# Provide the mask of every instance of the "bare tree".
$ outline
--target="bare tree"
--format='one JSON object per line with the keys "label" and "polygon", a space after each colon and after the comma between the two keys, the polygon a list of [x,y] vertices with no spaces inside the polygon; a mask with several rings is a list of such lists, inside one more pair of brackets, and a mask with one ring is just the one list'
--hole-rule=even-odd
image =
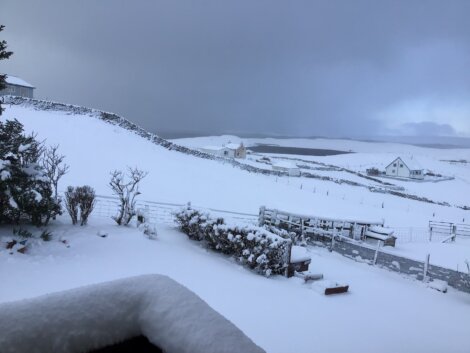
{"label": "bare tree", "polygon": [[116,170],[111,173],[111,180],[109,184],[113,192],[119,197],[120,202],[120,206],[117,216],[112,217],[118,225],[127,225],[136,214],[135,206],[136,202],[135,198],[140,195],[139,188],[139,183],[148,173],[136,168],[128,168],[127,180],[123,172]]}
{"label": "bare tree", "polygon": [[58,153],[59,146],[55,145],[45,149],[42,160],[42,165],[45,171],[45,174],[53,188],[54,193],[54,197],[57,201],[58,197],[58,183],[61,177],[67,173],[69,169],[68,165],[64,163],[65,156]]}

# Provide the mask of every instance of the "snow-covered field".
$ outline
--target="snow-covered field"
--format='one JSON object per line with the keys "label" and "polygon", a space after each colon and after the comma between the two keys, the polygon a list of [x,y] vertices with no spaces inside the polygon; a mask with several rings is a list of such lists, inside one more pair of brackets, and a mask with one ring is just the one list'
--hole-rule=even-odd
{"label": "snow-covered field", "polygon": [[[329,279],[350,284],[350,293],[331,297],[320,295],[313,284],[304,285],[299,279],[265,278],[251,272],[226,257],[206,250],[169,225],[158,225],[158,240],[149,240],[133,227],[117,227],[109,220],[92,217],[87,227],[69,227],[67,216],[63,216],[50,228],[55,236],[53,241],[36,244],[27,255],[0,250],[0,301],[5,302],[74,287],[133,275],[155,273],[166,274],[191,289],[240,328],[259,345],[269,352],[470,352],[467,336],[470,319],[470,296],[451,289],[446,295],[428,288],[419,282],[312,247],[312,272],[321,272]],[[256,214],[260,205],[300,213],[342,218],[383,219],[388,226],[425,228],[430,219],[469,223],[470,213],[461,209],[414,201],[387,194],[373,193],[364,188],[314,179],[278,177],[249,173],[228,164],[193,157],[155,145],[130,132],[89,116],[69,115],[63,112],[47,112],[13,106],[7,108],[2,118],[16,118],[48,144],[59,144],[71,171],[62,179],[61,186],[90,184],[101,195],[111,195],[108,185],[110,171],[135,166],[150,172],[141,185],[141,199],[177,203],[191,202],[201,206]],[[353,154],[324,157],[287,156],[335,165],[358,171],[374,166],[384,166],[399,153],[412,154],[430,169],[441,174],[455,176],[455,180],[437,183],[401,184],[410,193],[458,205],[470,205],[470,165],[456,165],[440,161],[446,159],[469,159],[470,150],[437,150],[397,144],[368,143],[344,140],[264,140],[246,140],[247,145],[255,143],[273,143],[304,147],[353,150]],[[470,242],[459,238],[455,244],[402,243],[394,250],[418,259],[431,250],[431,258],[452,268],[470,258]],[[177,141],[192,147],[222,143],[223,137]],[[350,173],[336,172],[332,177],[356,178]],[[106,239],[95,236],[99,230],[110,233]],[[71,245],[67,249],[58,238],[66,238]],[[0,235],[9,235],[10,228],[0,228]]]}
{"label": "snow-covered field", "polygon": [[[416,161],[426,170],[449,177],[454,177],[455,179],[435,183],[398,180],[386,178],[382,180],[404,188],[408,192],[419,196],[423,196],[439,202],[447,202],[453,205],[470,205],[470,149],[461,148],[449,149],[428,148],[410,145],[393,143],[366,142],[351,140],[321,139],[292,139],[252,138],[242,139],[236,136],[225,135],[219,136],[177,139],[172,141],[178,144],[196,149],[206,145],[222,145],[228,142],[243,142],[247,147],[259,144],[287,147],[298,147],[316,149],[328,149],[355,153],[323,156],[287,155],[254,153],[248,156],[246,163],[269,169],[268,165],[254,162],[262,156],[275,157],[285,159],[296,159],[296,163],[303,165],[307,164],[298,160],[319,162],[359,172],[365,173],[367,168],[375,168],[382,170],[398,156],[412,158]],[[348,173],[312,170],[315,173],[364,183],[364,180]],[[469,163],[450,163],[449,160],[465,160]],[[457,222],[463,220],[457,217]]]}
{"label": "snow-covered field", "polygon": [[[361,352],[469,352],[470,346],[467,338],[470,319],[470,296],[453,290],[446,294],[427,288],[420,283],[391,272],[353,261],[322,249],[311,249],[312,271],[324,274],[326,279],[345,282],[351,286],[348,294],[328,297],[318,293],[314,285],[304,285],[300,279],[279,277],[265,278],[249,271],[224,256],[204,249],[197,242],[189,241],[185,235],[170,227],[160,226],[158,240],[150,240],[134,228],[119,227],[99,219],[90,219],[90,226],[71,228],[62,224],[52,228],[53,232],[68,240],[70,248],[57,241],[37,246],[27,255],[15,254],[10,256],[6,250],[0,251],[0,279],[2,286],[0,301],[9,301],[99,282],[135,275],[157,273],[167,275],[189,288],[241,329],[256,343],[269,352]],[[108,232],[108,238],[97,237],[97,231]]]}

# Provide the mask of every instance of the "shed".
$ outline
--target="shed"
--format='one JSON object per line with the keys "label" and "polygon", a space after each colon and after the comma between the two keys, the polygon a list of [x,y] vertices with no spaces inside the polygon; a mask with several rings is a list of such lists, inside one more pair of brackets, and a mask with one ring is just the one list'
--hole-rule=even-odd
{"label": "shed", "polygon": [[297,177],[301,175],[300,167],[298,169],[297,165],[288,161],[277,161],[272,164],[272,170],[276,171],[287,172],[289,176],[293,176]]}
{"label": "shed", "polygon": [[385,169],[386,171],[385,175],[389,176],[406,178],[417,179],[424,179],[424,174],[423,169],[417,161],[413,158],[396,157]]}
{"label": "shed", "polygon": [[33,91],[36,88],[29,83],[18,77],[7,75],[6,80],[6,88],[0,91],[0,96],[8,95],[25,97],[28,98],[33,98]]}

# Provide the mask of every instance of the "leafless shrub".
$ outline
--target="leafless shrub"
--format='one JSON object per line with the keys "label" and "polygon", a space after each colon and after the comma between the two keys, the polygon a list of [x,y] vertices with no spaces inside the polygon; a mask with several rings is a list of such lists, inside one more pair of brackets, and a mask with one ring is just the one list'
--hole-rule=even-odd
{"label": "leafless shrub", "polygon": [[122,171],[115,170],[111,174],[111,179],[109,183],[113,193],[117,195],[120,201],[120,205],[118,213],[116,216],[112,217],[118,225],[127,225],[136,214],[135,206],[136,202],[135,198],[140,195],[139,188],[139,183],[148,173],[136,168],[128,168],[127,178]]}

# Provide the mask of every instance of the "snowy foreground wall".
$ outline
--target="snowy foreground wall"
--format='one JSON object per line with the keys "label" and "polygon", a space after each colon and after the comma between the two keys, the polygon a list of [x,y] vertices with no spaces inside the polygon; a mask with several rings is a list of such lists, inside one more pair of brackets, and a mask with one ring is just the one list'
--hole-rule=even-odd
{"label": "snowy foreground wall", "polygon": [[196,295],[185,287],[164,275],[144,275],[80,288],[15,302],[0,304],[0,349],[1,353],[66,352],[85,352],[120,342],[143,334],[154,344],[167,353],[233,353],[237,352],[260,353],[264,351],[250,340],[245,334],[229,321],[215,311]]}

